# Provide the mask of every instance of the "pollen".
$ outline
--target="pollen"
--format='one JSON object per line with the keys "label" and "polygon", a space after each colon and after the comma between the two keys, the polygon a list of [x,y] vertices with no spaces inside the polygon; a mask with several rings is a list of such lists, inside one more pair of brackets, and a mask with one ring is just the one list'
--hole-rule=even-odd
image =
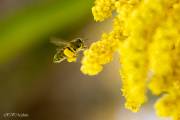
{"label": "pollen", "polygon": [[76,62],[77,58],[76,54],[67,48],[64,50],[64,54],[66,57],[68,62]]}
{"label": "pollen", "polygon": [[75,54],[73,53],[75,52],[73,52],[67,48],[64,50],[64,54],[69,58],[73,58]]}
{"label": "pollen", "polygon": [[66,61],[71,62],[76,62],[77,58],[75,57],[70,57],[66,59],[68,60]]}

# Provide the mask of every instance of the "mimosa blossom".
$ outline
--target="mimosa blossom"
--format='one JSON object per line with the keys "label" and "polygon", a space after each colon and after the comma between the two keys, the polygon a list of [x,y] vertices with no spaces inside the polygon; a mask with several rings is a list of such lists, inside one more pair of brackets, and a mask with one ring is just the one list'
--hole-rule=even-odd
{"label": "mimosa blossom", "polygon": [[114,18],[112,31],[109,33],[103,33],[101,40],[94,43],[84,53],[81,70],[84,74],[95,75],[102,71],[104,65],[112,61],[114,52],[118,52],[120,57],[120,65],[121,63],[120,73],[122,84],[122,93],[126,100],[125,107],[136,113],[143,104],[148,100],[145,92],[149,89],[154,95],[163,95],[159,99],[155,104],[155,108],[159,116],[169,117],[173,117],[173,120],[180,120],[180,0],[95,0],[95,5],[92,9],[95,21],[103,21],[108,18],[112,16],[112,11],[116,12]]}

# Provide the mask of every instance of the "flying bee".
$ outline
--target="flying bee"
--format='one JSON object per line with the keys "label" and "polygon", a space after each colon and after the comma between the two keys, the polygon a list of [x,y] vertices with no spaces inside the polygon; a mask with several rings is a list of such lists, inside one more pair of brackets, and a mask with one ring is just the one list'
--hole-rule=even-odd
{"label": "flying bee", "polygon": [[53,61],[55,63],[59,63],[67,59],[68,62],[76,62],[77,58],[79,52],[84,50],[86,48],[84,44],[84,40],[80,38],[76,38],[72,40],[69,42],[62,41],[61,39],[53,38],[50,39],[51,43],[55,44],[58,48],[57,47],[56,52],[54,56]]}

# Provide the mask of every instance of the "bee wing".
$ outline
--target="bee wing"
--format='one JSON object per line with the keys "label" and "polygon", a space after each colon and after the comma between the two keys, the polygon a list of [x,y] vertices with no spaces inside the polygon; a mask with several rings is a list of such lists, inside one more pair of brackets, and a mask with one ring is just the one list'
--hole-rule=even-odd
{"label": "bee wing", "polygon": [[52,37],[50,39],[50,43],[51,43],[59,47],[60,47],[64,46],[68,44],[69,43],[60,38]]}
{"label": "bee wing", "polygon": [[53,63],[59,63],[65,60],[66,58],[63,53],[62,50],[62,49],[58,50],[57,50],[56,54],[55,54],[53,59]]}

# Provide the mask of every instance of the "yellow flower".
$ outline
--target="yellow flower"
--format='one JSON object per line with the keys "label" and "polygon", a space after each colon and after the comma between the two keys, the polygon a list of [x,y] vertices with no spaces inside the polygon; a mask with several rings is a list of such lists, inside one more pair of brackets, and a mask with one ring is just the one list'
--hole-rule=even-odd
{"label": "yellow flower", "polygon": [[112,15],[113,9],[116,13],[113,22],[113,27],[112,32],[103,34],[101,40],[96,42],[91,45],[89,49],[84,52],[84,56],[82,60],[82,65],[81,70],[84,74],[93,75],[97,75],[103,69],[103,65],[108,64],[113,58],[113,53],[117,51],[120,56],[120,62],[121,66],[120,70],[120,74],[122,82],[122,93],[126,100],[125,107],[130,110],[134,112],[138,111],[141,105],[147,101],[146,90],[147,92],[148,87],[154,95],[165,94],[157,102],[155,106],[158,116],[168,116],[173,117],[174,120],[180,120],[180,0],[95,0],[95,5],[92,9],[95,21],[102,21]]}
{"label": "yellow flower", "polygon": [[95,1],[95,5],[92,9],[92,12],[94,16],[94,19],[97,21],[102,21],[107,18],[111,16],[112,14],[113,9],[114,11],[114,4],[115,0],[97,0]]}
{"label": "yellow flower", "polygon": [[89,49],[84,52],[84,57],[82,61],[82,65],[81,70],[84,74],[93,75],[95,75],[99,73],[102,69],[102,65],[106,64],[110,62],[112,60],[114,51],[118,48],[118,41],[114,39],[112,35],[103,34],[102,39],[102,40],[96,42],[91,45]]}
{"label": "yellow flower", "polygon": [[156,111],[157,109],[156,113],[160,116],[167,116],[165,117],[170,116],[174,116],[174,120],[179,120],[178,117],[180,117],[180,100],[179,102],[180,96],[166,95],[163,96],[163,97],[159,99],[155,105]]}

